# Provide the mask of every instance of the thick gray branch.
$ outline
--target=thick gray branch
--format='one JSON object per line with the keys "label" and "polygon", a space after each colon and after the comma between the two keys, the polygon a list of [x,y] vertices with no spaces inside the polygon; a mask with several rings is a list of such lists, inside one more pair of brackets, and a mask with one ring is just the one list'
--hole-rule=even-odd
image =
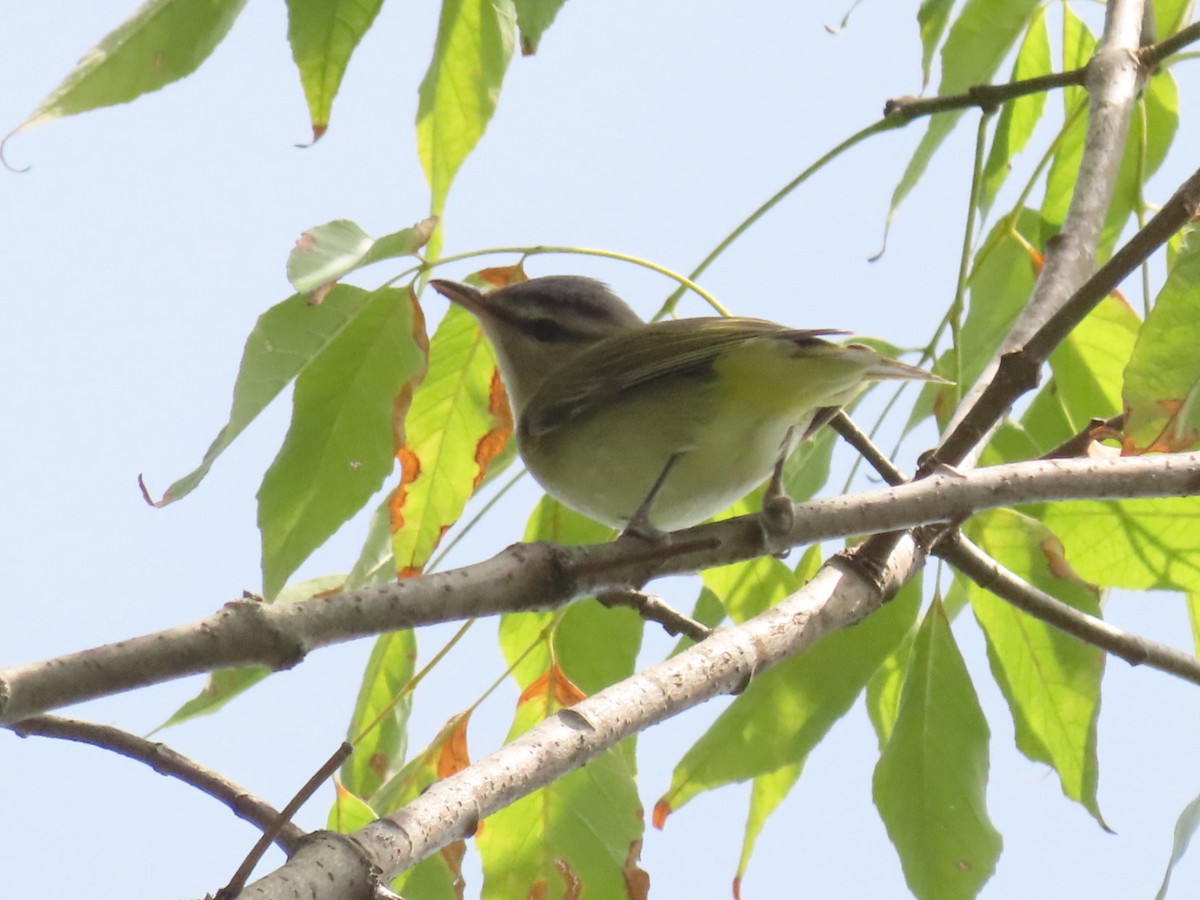
{"label": "thick gray branch", "polygon": [[[720,694],[742,690],[752,677],[805,648],[830,631],[858,622],[881,604],[876,588],[835,565],[827,565],[802,590],[741,626],[720,629],[702,643],[559,712],[509,744],[458,773],[434,783],[407,807],[350,835],[363,851],[366,861],[382,870],[383,882],[453,841],[470,835],[481,819],[574,769],[625,738]],[[319,900],[361,895],[363,860],[348,860],[339,867],[336,858],[316,846],[311,852],[302,851],[281,869],[246,888],[240,900],[288,897],[282,878],[286,873],[288,884],[305,883],[312,892],[304,895]],[[886,580],[903,583],[923,565],[924,559],[910,539],[903,540],[893,555]]]}
{"label": "thick gray branch", "polygon": [[1095,256],[1100,234],[1112,199],[1134,104],[1145,76],[1138,63],[1136,53],[1139,48],[1144,0],[1111,0],[1107,5],[1104,31],[1088,68],[1086,84],[1089,95],[1089,119],[1076,185],[1062,231],[1047,245],[1042,269],[1029,302],[1017,318],[998,353],[963,400],[946,431],[951,433],[960,418],[978,399],[997,371],[1000,355],[1023,346],[1085,282],[1095,268]]}
{"label": "thick gray branch", "polygon": [[[460,569],[396,583],[270,606],[251,600],[232,601],[214,615],[199,622],[42,662],[0,670],[0,723],[11,722],[80,701],[223,667],[254,665],[282,668],[293,665],[314,648],[398,629],[507,612],[556,608],[575,598],[607,589],[639,587],[651,578],[694,571],[778,551],[782,545],[776,536],[768,543],[757,516],[748,516],[678,532],[662,548],[636,539],[571,549],[545,544],[514,545],[492,559]],[[987,468],[968,474],[940,473],[919,482],[794,505],[793,526],[781,543],[794,546],[845,536],[910,528],[929,523],[963,520],[976,510],[1054,500],[1184,496],[1200,493],[1200,452],[1114,459],[1041,460]]]}

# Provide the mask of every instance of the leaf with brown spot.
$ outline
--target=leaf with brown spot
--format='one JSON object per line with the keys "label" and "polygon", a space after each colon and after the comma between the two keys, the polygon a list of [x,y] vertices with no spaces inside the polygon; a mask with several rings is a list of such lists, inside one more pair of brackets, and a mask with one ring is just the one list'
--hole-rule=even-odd
{"label": "leaf with brown spot", "polygon": [[308,294],[319,303],[318,293],[325,292],[347,274],[370,264],[388,259],[414,255],[428,240],[437,222],[436,217],[431,217],[412,226],[376,239],[367,234],[353,221],[340,219],[306,230],[297,241],[287,260],[287,277],[298,292]]}
{"label": "leaf with brown spot", "polygon": [[[553,783],[490,816],[476,839],[484,869],[483,897],[535,897],[540,890],[550,890],[552,896],[581,897],[645,896],[635,890],[642,883],[636,863],[637,854],[631,849],[643,836],[642,814],[632,773],[620,748],[611,748]],[[565,706],[579,701],[585,695],[552,663],[522,694],[508,739],[513,739]],[[620,885],[635,886],[629,893],[620,894]]]}
{"label": "leaf with brown spot", "polygon": [[1193,232],[1173,260],[1168,277],[1140,331],[1124,377],[1123,400],[1127,414],[1122,449],[1126,455],[1160,451],[1167,452],[1190,449],[1200,443],[1200,355],[1195,350],[1200,344],[1200,238]]}
{"label": "leaf with brown spot", "polygon": [[520,262],[510,266],[490,267],[477,271],[467,278],[467,282],[480,287],[499,288],[529,280]]}
{"label": "leaf with brown spot", "polygon": [[511,418],[506,407],[497,407],[495,358],[475,319],[467,311],[452,305],[429,344],[430,363],[423,382],[415,389],[403,430],[404,443],[397,452],[402,464],[402,483],[392,498],[393,550],[397,571],[403,575],[421,572],[446,531],[458,519],[472,493],[485,476],[512,458],[500,456],[512,432]]}
{"label": "leaf with brown spot", "polygon": [[415,635],[410,629],[385,633],[377,638],[363,675],[354,709],[347,727],[347,739],[355,746],[355,753],[342,764],[341,779],[347,789],[364,798],[370,798],[404,760],[407,749],[407,726],[412,704],[409,688],[414,674],[417,649]]}
{"label": "leaf with brown spot", "polygon": [[[432,783],[469,765],[470,761],[467,745],[467,729],[470,718],[470,712],[463,712],[452,717],[440,730],[430,745],[415,756],[371,797],[371,805],[381,816],[390,814],[414,799]],[[462,867],[466,844],[457,840],[405,872],[392,882],[392,889],[408,897],[461,897],[465,895]]]}

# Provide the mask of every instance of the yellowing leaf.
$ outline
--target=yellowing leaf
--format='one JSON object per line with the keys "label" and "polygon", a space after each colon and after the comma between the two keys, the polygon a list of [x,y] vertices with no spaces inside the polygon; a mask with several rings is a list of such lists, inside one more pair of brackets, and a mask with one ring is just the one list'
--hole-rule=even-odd
{"label": "yellowing leaf", "polygon": [[390,500],[393,533],[392,546],[398,574],[404,578],[421,572],[446,530],[459,518],[467,501],[485,475],[491,462],[511,437],[512,425],[508,402],[498,378],[494,356],[473,315],[452,305],[430,342],[430,364],[425,377],[415,391],[405,421],[404,445],[397,452],[402,468],[401,484]]}
{"label": "yellowing leaf", "polygon": [[[642,811],[631,771],[620,748],[612,748],[589,760],[587,764],[485,819],[476,837],[484,871],[483,897],[596,898],[611,900],[645,897],[646,875],[637,865],[643,832]],[[513,739],[561,708],[565,701],[575,701],[583,695],[553,664],[523,692],[509,737]]]}
{"label": "yellowing leaf", "polygon": [[1125,375],[1123,397],[1127,412],[1123,450],[1125,454],[1189,449],[1200,441],[1200,341],[1200,238],[1193,232],[1174,260],[1168,277],[1139,335]]}

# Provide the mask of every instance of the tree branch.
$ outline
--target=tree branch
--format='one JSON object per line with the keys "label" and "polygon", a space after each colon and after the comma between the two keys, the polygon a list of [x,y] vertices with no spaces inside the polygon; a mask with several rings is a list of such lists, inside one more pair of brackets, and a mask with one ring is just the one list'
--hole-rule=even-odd
{"label": "tree branch", "polygon": [[1111,200],[1125,144],[1132,107],[1145,76],[1136,55],[1139,46],[1144,3],[1140,0],[1113,0],[1106,6],[1105,27],[1095,54],[1086,67],[1086,85],[1089,96],[1089,119],[1076,184],[1062,230],[1047,244],[1043,267],[1029,302],[1018,316],[997,355],[964,397],[948,429],[949,435],[935,453],[937,462],[960,466],[979,449],[996,422],[1008,411],[1014,398],[1035,386],[1042,363],[1061,335],[1039,356],[1033,353],[1014,362],[1006,354],[1023,346],[1074,296],[1084,295],[1092,299],[1078,301],[1089,310],[1168,237],[1146,245],[1143,254],[1128,268],[1111,259],[1104,278],[1087,279],[1094,269],[1099,237]]}
{"label": "tree branch", "polygon": [[23,738],[35,735],[84,743],[112,751],[147,765],[159,774],[175,778],[211,796],[227,806],[236,815],[266,834],[277,828],[274,841],[290,856],[307,833],[289,821],[277,827],[281,814],[264,801],[218,773],[179,753],[161,742],[152,742],[114,727],[69,718],[53,716],[33,716],[6,727]]}
{"label": "tree branch", "polygon": [[[41,662],[0,670],[0,723],[13,722],[60,706],[222,667],[257,665],[279,669],[297,664],[311,649],[392,630],[505,612],[554,609],[577,597],[612,589],[639,587],[650,579],[753,558],[779,549],[775,535],[768,541],[759,516],[745,516],[677,532],[663,547],[628,541],[569,548],[543,543],[514,545],[492,559],[457,570],[285,604],[267,605],[255,600],[237,600],[199,622]],[[918,482],[793,505],[793,526],[783,542],[791,547],[853,534],[869,534],[964,519],[977,510],[1055,500],[1185,496],[1200,493],[1200,452],[1108,459],[1040,460],[990,467],[965,475],[942,471]]]}
{"label": "tree branch", "polygon": [[[318,845],[302,848],[287,865],[246,888],[240,900],[256,900],[285,896],[288,884],[305,883],[313,900],[366,895],[361,873],[372,864],[382,870],[381,880],[386,883],[390,878],[453,841],[473,833],[479,821],[504,806],[571,771],[619,741],[720,694],[741,691],[753,676],[808,646],[827,633],[861,620],[883,601],[878,591],[835,565],[826,565],[804,588],[762,614],[738,626],[717,630],[709,639],[555,714],[492,754],[453,775],[436,782],[405,808],[350,835],[364,856],[339,863],[337,855]],[[889,576],[898,583],[908,579],[924,562],[914,543],[907,540],[898,553]]]}
{"label": "tree branch", "polygon": [[1200,168],[1188,178],[1155,216],[1061,305],[1021,349],[1009,352],[1002,356],[993,377],[932,456],[929,464],[959,465],[979,445],[995,423],[1009,410],[1016,399],[1036,385],[1040,368],[1053,350],[1094,307],[1172,236],[1194,218],[1200,210],[1200,173]]}
{"label": "tree branch", "polygon": [[1040,620],[1123,659],[1132,665],[1145,664],[1200,685],[1200,661],[1191,655],[1162,643],[1124,631],[1103,620],[1084,613],[1031,585],[990,557],[981,549],[960,533],[954,532],[941,540],[931,552],[948,562],[979,585]]}

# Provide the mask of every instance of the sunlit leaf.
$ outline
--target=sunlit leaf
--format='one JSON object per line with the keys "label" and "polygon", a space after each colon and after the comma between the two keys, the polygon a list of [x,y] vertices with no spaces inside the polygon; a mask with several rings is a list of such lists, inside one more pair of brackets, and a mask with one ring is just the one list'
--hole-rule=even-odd
{"label": "sunlit leaf", "polygon": [[465,310],[452,304],[430,342],[428,371],[413,395],[405,426],[405,442],[399,453],[403,480],[391,498],[392,550],[399,576],[407,577],[421,572],[446,530],[459,518],[466,504],[497,455],[511,438],[512,424],[508,401],[498,374],[494,355],[475,318]]}
{"label": "sunlit leaf", "polygon": [[[643,833],[642,811],[633,776],[622,751],[613,747],[588,760],[587,764],[501,810],[482,822],[476,838],[484,870],[483,898],[542,897],[579,897],[641,900],[647,896],[648,878],[638,865]],[[523,691],[509,736],[510,741],[563,707],[582,699],[583,694],[553,665]]]}
{"label": "sunlit leaf", "polygon": [[416,637],[410,629],[383,634],[377,638],[363,675],[358,695],[347,731],[347,740],[353,743],[354,753],[342,764],[341,781],[345,789],[365,798],[371,797],[397,766],[403,763],[407,745],[407,725],[412,703],[412,694],[401,694],[413,677],[417,652]]}
{"label": "sunlit leaf", "polygon": [[[460,771],[470,764],[467,742],[468,713],[463,713],[452,717],[442,728],[428,747],[412,759],[395,775],[390,778],[371,799],[372,805],[382,815],[393,813],[417,797],[432,783]],[[465,885],[462,870],[465,844],[462,840],[453,842],[406,871],[391,882],[392,890],[424,900],[462,900]]]}
{"label": "sunlit leaf", "polygon": [[297,291],[310,295],[314,301],[320,302],[328,291],[340,278],[361,267],[390,258],[414,255],[429,239],[437,223],[435,216],[402,230],[374,240],[350,220],[336,220],[310,229],[304,232],[289,255],[287,263],[287,276]]}
{"label": "sunlit leaf", "polygon": [[759,776],[753,779],[750,798],[750,806],[744,833],[742,849],[734,882],[734,898],[741,897],[740,886],[748,869],[756,842],[764,827],[768,818],[785,798],[799,778],[803,768],[802,762],[784,766],[775,772]]}
{"label": "sunlit leaf", "polygon": [[1188,803],[1181,812],[1177,820],[1174,831],[1172,851],[1164,876],[1155,900],[1165,900],[1173,871],[1186,852],[1200,824],[1200,796]]}
{"label": "sunlit leaf", "polygon": [[341,286],[330,293],[320,305],[311,305],[303,295],[295,294],[261,315],[246,341],[233,393],[233,401],[228,422],[219,432],[196,469],[179,479],[169,487],[157,505],[164,505],[182,498],[192,491],[206,475],[217,458],[278,394],[334,341],[362,309],[372,295],[355,287]]}
{"label": "sunlit leaf", "polygon": [[786,765],[800,763],[852,704],[883,660],[889,656],[914,622],[919,607],[920,591],[918,581],[910,582],[894,600],[852,628],[835,630],[806,650],[756,677],[684,756],[673,772],[671,786],[655,806],[654,821],[660,828],[668,815],[702,792],[727,784],[774,772]]}
{"label": "sunlit leaf", "polygon": [[521,52],[524,56],[536,53],[542,37],[553,22],[566,0],[514,0],[517,24],[520,31]]}
{"label": "sunlit leaf", "polygon": [[266,474],[258,493],[265,596],[273,597],[300,563],[370,499],[393,467],[396,439],[393,422],[397,398],[424,371],[424,326],[413,296],[406,290],[388,288],[375,291],[352,322],[312,360],[297,379],[293,401],[293,417],[282,448]]}
{"label": "sunlit leaf", "polygon": [[1119,501],[1076,501],[1051,504],[1029,510],[1062,540],[1076,573],[1087,581],[1105,588],[1200,590],[1200,506],[1194,498],[1154,498]]}
{"label": "sunlit leaf", "polygon": [[943,35],[953,4],[953,0],[922,0],[918,9],[917,18],[922,48],[922,86],[928,85],[934,52]]}
{"label": "sunlit leaf", "polygon": [[[984,168],[979,203],[980,209],[986,212],[1009,173],[1014,159],[1024,148],[1041,118],[1045,106],[1046,92],[1039,91],[1018,98],[1005,104],[1000,111],[991,146]],[[1011,80],[1016,81],[1048,74],[1051,70],[1050,48],[1043,7],[1034,14],[1014,62]]]}
{"label": "sunlit leaf", "polygon": [[898,852],[908,886],[917,897],[944,900],[974,897],[993,872],[1003,844],[986,811],[986,788],[989,764],[989,728],[941,605],[935,599],[916,638],[895,727],[876,767],[873,784],[875,801],[891,839]]}
{"label": "sunlit leaf", "polygon": [[326,827],[330,830],[348,834],[363,827],[379,817],[367,802],[348,790],[335,780],[335,799],[328,816]]}
{"label": "sunlit leaf", "polygon": [[84,56],[66,79],[55,88],[16,130],[24,130],[66,116],[130,101],[146,93],[154,91],[195,71],[226,35],[244,6],[247,0],[149,0]]}
{"label": "sunlit leaf", "polygon": [[440,214],[453,179],[462,163],[481,137],[496,107],[502,81],[512,54],[516,15],[511,0],[443,0],[433,58],[420,86],[417,119],[418,154],[432,192],[432,212]]}
{"label": "sunlit leaf", "polygon": [[[951,27],[941,52],[942,77],[938,90],[939,97],[962,92],[974,85],[989,81],[1039,5],[1038,0],[1011,0],[998,4],[991,0],[968,0]],[[927,130],[893,193],[889,222],[907,195],[920,179],[933,155],[957,122],[961,112],[953,111],[930,117]]]}
{"label": "sunlit leaf", "polygon": [[[1105,657],[1103,651],[1045,623],[971,582],[967,584],[973,611],[986,636],[992,671],[1014,718],[1017,747],[1030,759],[1050,765],[1059,777],[1064,794],[1082,805],[1103,825],[1097,798],[1098,770],[1096,734]],[[1007,509],[975,516],[968,525],[968,533],[994,559],[1032,585],[1090,615],[1100,616],[1098,590],[1075,575],[1057,537],[1038,522]]]}
{"label": "sunlit leaf", "polygon": [[[506,614],[501,619],[499,633],[501,651],[514,668],[513,676],[523,690],[556,663],[572,682],[590,694],[632,674],[642,637],[642,621],[633,610],[625,607],[608,608],[593,599],[576,600],[561,613],[528,613]],[[529,520],[523,537],[525,541],[545,540],[567,546],[601,542],[612,537],[612,531],[546,496],[542,498]]]}
{"label": "sunlit leaf", "polygon": [[287,0],[288,14],[288,37],[294,61],[299,71],[309,109],[314,141],[320,138],[327,128],[332,105],[351,55],[365,32],[369,29],[384,0]]}
{"label": "sunlit leaf", "polygon": [[1140,333],[1125,375],[1123,397],[1127,414],[1122,452],[1128,454],[1189,449],[1200,440],[1200,345],[1200,237],[1194,233],[1174,260],[1170,272]]}
{"label": "sunlit leaf", "polygon": [[[198,695],[185,703],[161,725],[156,730],[180,723],[197,716],[215,713],[235,697],[272,674],[270,669],[263,667],[241,667],[216,670],[210,674],[205,686]],[[323,593],[340,590],[344,583],[344,576],[331,575],[291,585],[281,591],[275,602],[284,603],[306,600]]]}

